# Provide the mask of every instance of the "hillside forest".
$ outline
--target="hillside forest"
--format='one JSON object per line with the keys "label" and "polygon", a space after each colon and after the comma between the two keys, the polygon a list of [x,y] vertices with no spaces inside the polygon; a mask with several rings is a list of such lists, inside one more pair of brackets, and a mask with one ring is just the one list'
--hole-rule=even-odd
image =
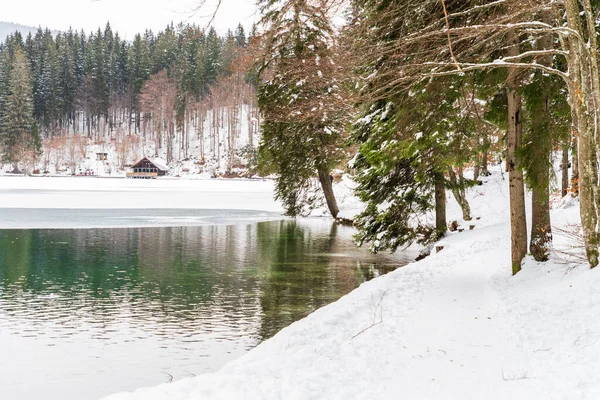
{"label": "hillside forest", "polygon": [[168,26],[156,34],[148,30],[127,43],[107,24],[105,28],[89,34],[71,31],[54,34],[48,29],[24,37],[18,32],[10,35],[0,47],[0,117],[3,161],[16,170],[58,170],[69,167],[74,173],[91,143],[104,152],[108,146],[115,154],[119,165],[127,165],[143,155],[164,157],[168,163],[193,157],[199,163],[223,161],[222,168],[229,169],[240,160],[238,154],[256,145],[259,123],[256,107],[255,80],[248,71],[252,70],[248,55],[248,39],[242,25],[220,37],[214,29],[205,31],[193,25]]}

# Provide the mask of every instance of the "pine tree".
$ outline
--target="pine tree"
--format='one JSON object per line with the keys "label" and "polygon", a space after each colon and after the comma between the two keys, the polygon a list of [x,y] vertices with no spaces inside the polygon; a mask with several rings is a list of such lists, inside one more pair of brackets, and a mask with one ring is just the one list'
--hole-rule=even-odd
{"label": "pine tree", "polygon": [[[99,28],[92,41],[92,55],[91,74],[93,89],[93,116],[97,118],[108,116],[109,103],[110,99],[110,90],[109,85],[110,79],[108,73],[109,70],[107,60],[109,55],[107,45],[111,40],[110,36],[106,37]],[[111,33],[109,25],[106,32]]]}
{"label": "pine tree", "polygon": [[10,63],[10,67],[6,81],[6,89],[2,99],[2,112],[0,120],[0,140],[2,151],[2,160],[13,165],[14,170],[18,171],[18,163],[28,157],[34,157],[39,153],[41,142],[33,119],[33,100],[32,85],[28,62],[21,49],[16,49]]}
{"label": "pine tree", "polygon": [[[367,205],[366,210],[354,221],[359,230],[359,243],[370,243],[370,249],[375,252],[387,249],[393,250],[416,241],[426,243],[439,239],[447,230],[446,207],[446,188],[451,190],[462,209],[464,220],[471,220],[470,207],[465,196],[465,189],[473,185],[473,181],[464,178],[462,171],[465,164],[475,158],[475,151],[469,144],[476,132],[473,113],[469,111],[474,101],[465,97],[466,78],[438,78],[425,84],[417,85],[386,99],[360,102],[363,112],[355,125],[354,140],[359,146],[359,152],[352,166],[356,170],[358,183],[357,194]],[[435,219],[426,218],[433,210]]]}
{"label": "pine tree", "polygon": [[234,34],[235,38],[236,45],[240,48],[244,48],[248,45],[247,40],[244,28],[240,22],[237,27]]}
{"label": "pine tree", "polygon": [[[523,94],[525,102],[525,119],[524,142],[521,157],[526,179],[532,192],[532,224],[530,232],[530,252],[536,261],[548,261],[552,239],[552,232],[550,216],[550,189],[552,165],[552,150],[569,141],[570,109],[566,100],[567,96],[564,83],[559,78],[539,72],[530,75],[531,81],[524,87]],[[551,57],[545,57],[539,61],[551,66],[552,62]],[[564,170],[568,173],[568,165],[563,165]],[[562,183],[568,183],[568,177]]]}
{"label": "pine tree", "polygon": [[221,67],[220,73],[225,76],[229,76],[232,74],[235,67],[233,64],[237,57],[239,46],[236,39],[231,31],[229,30],[226,35],[221,48],[219,64]]}
{"label": "pine tree", "polygon": [[170,68],[174,60],[175,60],[178,49],[177,39],[174,28],[170,25],[163,31],[158,34],[156,40],[153,50],[152,68],[151,72],[154,74],[159,72],[166,68]]}
{"label": "pine tree", "polygon": [[135,114],[135,128],[136,132],[140,130],[141,119],[140,112],[139,95],[144,83],[150,77],[150,46],[147,39],[148,35],[143,38],[140,34],[136,34],[134,39],[128,50],[127,58],[129,90],[132,102],[131,106],[132,110]]}
{"label": "pine tree", "polygon": [[330,171],[343,157],[342,141],[344,117],[339,100],[340,87],[336,79],[336,66],[331,48],[332,30],[324,10],[313,6],[304,0],[290,0],[281,4],[270,1],[263,1],[264,24],[269,28],[265,36],[267,55],[261,64],[262,74],[267,80],[259,86],[258,105],[263,116],[262,127],[262,138],[259,149],[259,163],[262,169],[277,173],[276,197],[283,202],[287,215],[296,216],[314,205],[311,189],[312,177],[317,177],[331,215],[337,217],[339,210],[333,191]]}
{"label": "pine tree", "polygon": [[74,48],[75,44],[74,37],[71,29],[64,35],[59,35],[56,40],[58,49],[58,66],[59,70],[58,87],[58,97],[62,99],[63,106],[60,112],[60,117],[62,121],[61,128],[72,123],[75,117],[75,97],[78,85],[77,76],[77,71]]}
{"label": "pine tree", "polygon": [[211,27],[206,37],[205,47],[201,57],[203,62],[202,73],[205,84],[208,86],[214,83],[217,79],[218,74],[222,71],[222,65],[220,64],[221,58],[222,41],[219,37],[215,29]]}
{"label": "pine tree", "polygon": [[359,152],[352,165],[358,173],[358,195],[367,206],[354,222],[359,230],[357,237],[360,244],[369,243],[371,251],[393,250],[416,241],[424,243],[436,240],[447,232],[446,205],[446,189],[450,189],[461,206],[464,220],[471,219],[470,208],[465,196],[465,190],[474,183],[464,178],[462,171],[465,165],[475,159],[477,154],[472,144],[476,136],[478,107],[473,89],[475,84],[471,75],[464,74],[460,77],[440,77],[418,80],[405,84],[399,78],[403,62],[412,63],[416,60],[405,54],[406,60],[396,61],[394,52],[380,52],[372,50],[393,47],[400,37],[419,30],[434,18],[425,8],[421,12],[396,18],[398,3],[393,1],[380,2],[367,0],[355,2],[355,21],[346,34],[354,54],[361,54],[355,60],[355,70],[359,77],[356,81],[359,117],[354,127],[354,140],[359,146]]}
{"label": "pine tree", "polygon": [[[4,44],[0,45],[0,106],[3,105],[5,97],[7,93],[8,85],[7,85],[10,72],[10,60],[9,53]],[[3,112],[2,108],[0,107],[0,127],[2,123]]]}

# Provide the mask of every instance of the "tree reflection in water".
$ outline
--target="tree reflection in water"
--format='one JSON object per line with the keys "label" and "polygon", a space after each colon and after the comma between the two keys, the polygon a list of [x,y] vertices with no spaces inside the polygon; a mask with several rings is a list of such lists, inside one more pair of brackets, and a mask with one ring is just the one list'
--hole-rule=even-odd
{"label": "tree reflection in water", "polygon": [[[64,352],[65,364],[75,364],[98,349],[97,342],[102,341],[103,355],[108,345],[122,359],[127,359],[130,342],[147,341],[147,366],[121,375],[152,375],[168,364],[170,374],[199,373],[216,369],[286,326],[351,291],[363,282],[404,264],[409,260],[400,256],[375,256],[354,248],[352,241],[352,229],[331,224],[327,221],[297,221],[286,220],[245,225],[215,225],[195,227],[67,230],[0,230],[0,331],[16,337],[44,338],[50,346],[77,343],[78,351]],[[109,391],[111,377],[100,367],[116,360],[103,360],[100,354],[97,367],[84,372]],[[56,373],[63,385],[68,385],[72,377],[58,367]],[[28,374],[13,367],[10,373]],[[132,382],[139,386],[156,382]]]}

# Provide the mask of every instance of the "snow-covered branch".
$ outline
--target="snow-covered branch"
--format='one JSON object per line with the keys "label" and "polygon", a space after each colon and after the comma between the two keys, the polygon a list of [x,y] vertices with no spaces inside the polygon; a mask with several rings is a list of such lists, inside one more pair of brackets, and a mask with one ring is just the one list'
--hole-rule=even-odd
{"label": "snow-covered branch", "polygon": [[546,50],[539,50],[527,51],[520,54],[516,56],[505,57],[501,60],[504,62],[509,62],[515,60],[519,60],[528,57],[534,57],[552,55],[561,55],[568,58],[569,52],[555,49],[548,49]]}

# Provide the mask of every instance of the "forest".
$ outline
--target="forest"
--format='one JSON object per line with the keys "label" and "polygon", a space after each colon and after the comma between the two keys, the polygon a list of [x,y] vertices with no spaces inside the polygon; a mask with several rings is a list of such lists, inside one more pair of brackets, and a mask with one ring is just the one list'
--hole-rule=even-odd
{"label": "forest", "polygon": [[[190,156],[190,131],[211,129],[210,138],[193,157],[223,152],[231,166],[236,162],[234,149],[244,117],[249,128],[247,144],[258,152],[257,172],[276,177],[276,194],[289,216],[306,215],[318,202],[324,202],[334,218],[340,213],[330,174],[335,167],[348,171],[357,184],[356,193],[366,208],[353,222],[358,229],[357,242],[375,251],[396,250],[412,243],[431,244],[447,233],[446,191],[450,191],[460,205],[466,222],[472,218],[465,192],[478,184],[490,165],[503,161],[510,191],[511,262],[515,275],[528,251],[537,261],[547,261],[552,243],[550,195],[577,196],[581,206],[581,233],[588,265],[597,267],[600,207],[598,156],[600,149],[600,76],[597,51],[600,2],[593,0],[351,0],[259,0],[261,20],[248,38],[241,27],[221,38],[213,31],[191,26],[171,26],[156,35],[149,31],[136,36],[131,43],[123,42],[109,26],[90,35],[68,31],[54,37],[46,30],[23,39],[18,33],[8,39],[0,51],[0,135],[4,160],[17,166],[26,159],[39,157],[43,141],[75,135],[98,139],[110,135],[120,142],[133,135],[153,139],[158,148],[166,148],[167,161]],[[526,192],[531,191],[532,221],[527,227]],[[227,135],[222,136],[217,126],[228,125]]]}
{"label": "forest", "polygon": [[17,170],[39,161],[44,147],[46,155],[60,148],[66,148],[66,159],[75,158],[88,139],[96,141],[112,140],[125,163],[128,147],[139,145],[141,140],[153,143],[157,155],[163,153],[168,162],[189,157],[191,137],[204,129],[209,130],[206,143],[200,135],[198,157],[203,160],[209,153],[232,163],[237,147],[232,142],[241,135],[240,127],[246,127],[247,143],[251,145],[256,135],[258,117],[255,110],[255,83],[249,73],[247,49],[248,39],[241,25],[221,37],[214,29],[205,30],[193,25],[171,25],[156,34],[149,30],[135,36],[132,42],[123,41],[108,23],[105,28],[89,34],[70,30],[53,35],[48,29],[24,37],[17,31],[0,47],[0,88],[3,159]]}
{"label": "forest", "polygon": [[[503,160],[510,191],[511,261],[513,274],[518,273],[528,252],[540,263],[548,260],[552,243],[550,199],[551,194],[578,196],[581,207],[581,240],[590,267],[598,265],[598,222],[600,199],[598,172],[600,105],[600,85],[597,53],[599,2],[588,0],[520,0],[470,1],[430,0],[386,1],[358,0],[353,2],[293,0],[279,2],[264,0],[262,4],[264,56],[260,65],[259,105],[263,118],[259,163],[268,164],[278,173],[277,192],[289,215],[297,215],[313,200],[308,182],[317,174],[331,213],[335,218],[339,210],[325,172],[347,159],[358,186],[355,192],[367,207],[353,222],[358,229],[357,240],[374,251],[394,250],[414,242],[433,243],[447,233],[446,190],[451,191],[462,209],[465,222],[472,218],[465,191],[479,183],[478,176],[488,173],[488,164]],[[528,231],[526,213],[526,192],[531,191],[532,220]],[[554,165],[562,172],[556,178]],[[466,178],[465,169],[474,173]],[[338,22],[341,13],[346,22]]]}

